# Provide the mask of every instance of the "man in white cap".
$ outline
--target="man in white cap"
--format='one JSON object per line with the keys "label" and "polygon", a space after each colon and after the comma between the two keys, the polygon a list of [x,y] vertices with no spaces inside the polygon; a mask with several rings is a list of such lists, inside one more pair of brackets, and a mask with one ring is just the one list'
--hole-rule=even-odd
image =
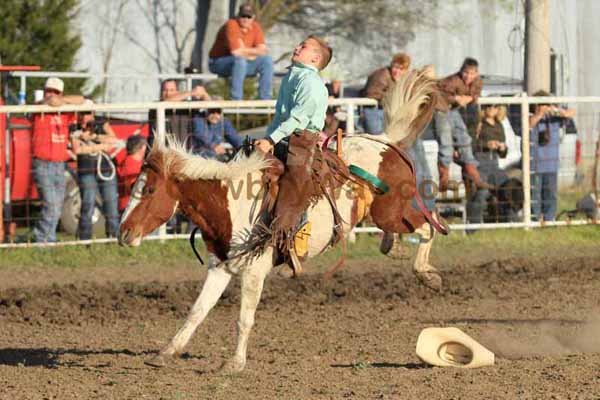
{"label": "man in white cap", "polygon": [[[71,158],[67,150],[69,139],[69,125],[76,122],[75,113],[43,113],[34,115],[32,125],[33,137],[32,141],[33,153],[32,165],[33,169],[33,176],[42,204],[41,214],[33,230],[34,240],[38,242],[56,242],[56,228],[62,211],[65,191],[65,162]],[[66,104],[83,104],[84,96],[74,95],[67,96],[63,95],[64,83],[61,79],[52,77],[47,79],[44,88],[44,99],[39,103],[57,107]]]}

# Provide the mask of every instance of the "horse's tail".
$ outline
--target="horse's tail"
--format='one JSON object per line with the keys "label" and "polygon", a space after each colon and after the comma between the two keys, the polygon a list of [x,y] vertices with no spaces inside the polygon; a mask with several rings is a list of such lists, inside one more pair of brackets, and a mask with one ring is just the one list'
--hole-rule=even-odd
{"label": "horse's tail", "polygon": [[403,148],[409,148],[431,120],[438,94],[436,81],[432,79],[424,71],[414,70],[401,76],[385,94],[382,101],[385,119],[385,132],[392,142]]}

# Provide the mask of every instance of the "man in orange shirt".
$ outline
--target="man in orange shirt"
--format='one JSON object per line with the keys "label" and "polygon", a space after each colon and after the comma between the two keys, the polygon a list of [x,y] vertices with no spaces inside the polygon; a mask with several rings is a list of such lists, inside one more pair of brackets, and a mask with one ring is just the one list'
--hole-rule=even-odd
{"label": "man in orange shirt", "polygon": [[265,43],[263,32],[259,24],[255,19],[255,13],[253,7],[249,4],[242,4],[239,9],[238,16],[228,20],[218,33],[214,44],[209,54],[209,71],[223,77],[230,77],[230,100],[241,100],[243,96],[243,81],[248,76],[259,75],[259,99],[271,99],[272,95],[271,90],[273,71],[273,63]]}

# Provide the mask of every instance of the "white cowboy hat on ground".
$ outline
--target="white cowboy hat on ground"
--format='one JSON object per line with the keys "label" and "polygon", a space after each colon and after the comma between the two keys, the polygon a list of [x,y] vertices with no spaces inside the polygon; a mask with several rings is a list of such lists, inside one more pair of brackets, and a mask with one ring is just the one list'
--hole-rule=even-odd
{"label": "white cowboy hat on ground", "polygon": [[484,347],[469,336],[457,328],[450,327],[448,328],[426,328],[420,334],[417,341],[416,353],[419,358],[426,363],[436,366],[448,366],[466,368],[474,368],[493,365],[495,356],[492,352]]}

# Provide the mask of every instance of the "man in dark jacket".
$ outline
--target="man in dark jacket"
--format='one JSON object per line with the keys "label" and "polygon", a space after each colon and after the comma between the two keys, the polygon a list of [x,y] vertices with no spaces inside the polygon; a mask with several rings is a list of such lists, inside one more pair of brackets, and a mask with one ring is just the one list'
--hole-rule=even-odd
{"label": "man in dark jacket", "polygon": [[475,104],[480,96],[484,81],[479,77],[478,62],[473,58],[466,58],[459,72],[442,79],[439,83],[441,93],[449,107],[447,115],[448,121],[452,127],[451,132],[444,130],[444,134],[437,137],[439,146],[439,157],[438,164],[440,175],[440,190],[446,190],[448,185],[449,166],[453,159],[455,148],[458,153],[459,162],[463,168],[463,176],[469,179],[477,186],[486,185],[482,181],[477,169],[478,163],[473,154],[470,135],[460,113],[460,109],[470,104]]}
{"label": "man in dark jacket", "polygon": [[384,130],[384,114],[381,105],[381,101],[385,92],[400,76],[409,70],[411,62],[411,57],[404,53],[400,53],[393,56],[390,65],[376,70],[369,75],[367,82],[361,93],[362,96],[377,100],[379,104],[377,107],[365,107],[363,110],[363,123],[366,133],[375,134],[382,134]]}

